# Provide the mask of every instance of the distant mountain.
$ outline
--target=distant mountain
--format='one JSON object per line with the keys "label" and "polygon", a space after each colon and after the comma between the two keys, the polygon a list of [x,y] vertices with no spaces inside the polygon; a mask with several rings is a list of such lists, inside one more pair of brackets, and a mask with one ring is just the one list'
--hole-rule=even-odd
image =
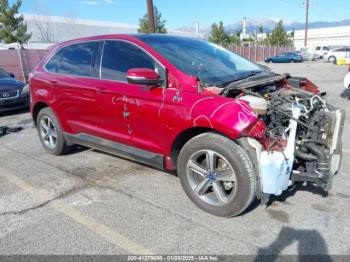
{"label": "distant mountain", "polygon": [[[272,31],[276,24],[278,23],[279,19],[273,18],[268,18],[266,19],[247,19],[247,33],[259,32],[259,27],[263,25],[264,32],[268,32]],[[350,26],[350,19],[337,22],[313,22],[309,23],[309,29],[320,28],[331,27],[346,26]],[[284,21],[284,26],[287,31],[297,30],[304,29],[304,23],[293,21]],[[230,33],[233,33],[237,31],[241,31],[243,26],[242,21],[238,21],[232,24],[225,25],[225,30]],[[195,32],[195,26],[184,26],[176,29],[178,30],[188,32]],[[203,33],[209,33],[211,30],[210,26],[199,30]]]}

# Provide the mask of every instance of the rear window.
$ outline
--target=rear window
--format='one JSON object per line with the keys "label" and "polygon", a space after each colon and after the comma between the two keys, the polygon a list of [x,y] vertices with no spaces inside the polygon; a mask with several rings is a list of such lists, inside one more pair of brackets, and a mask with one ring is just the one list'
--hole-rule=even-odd
{"label": "rear window", "polygon": [[99,45],[99,42],[87,42],[85,43],[80,43],[65,47],[55,54],[46,65],[46,69],[50,72],[72,75],[90,77],[97,77],[97,72],[95,69],[95,63],[98,49]]}

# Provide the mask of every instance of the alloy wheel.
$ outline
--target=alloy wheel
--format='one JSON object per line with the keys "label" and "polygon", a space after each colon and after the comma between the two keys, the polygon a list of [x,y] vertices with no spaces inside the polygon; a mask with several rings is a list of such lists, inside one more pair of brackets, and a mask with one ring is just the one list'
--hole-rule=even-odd
{"label": "alloy wheel", "polygon": [[188,162],[186,172],[189,183],[196,196],[206,203],[212,205],[225,205],[233,198],[236,192],[236,184],[237,178],[234,170],[226,158],[217,152],[210,150],[201,150],[193,153]]}
{"label": "alloy wheel", "polygon": [[57,143],[57,133],[56,128],[52,120],[47,116],[43,116],[40,121],[40,134],[43,141],[46,147],[50,148],[48,149],[53,149],[56,147]]}

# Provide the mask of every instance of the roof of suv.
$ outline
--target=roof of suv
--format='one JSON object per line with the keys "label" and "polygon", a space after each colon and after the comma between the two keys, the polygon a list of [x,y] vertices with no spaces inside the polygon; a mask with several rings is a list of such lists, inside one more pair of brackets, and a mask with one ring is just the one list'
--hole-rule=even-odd
{"label": "roof of suv", "polygon": [[189,39],[202,40],[202,39],[190,37],[165,34],[111,34],[107,35],[99,35],[93,36],[74,39],[62,42],[60,45],[63,45],[71,43],[87,41],[92,40],[109,39],[107,38],[114,39],[132,39],[132,38],[141,40],[146,39]]}

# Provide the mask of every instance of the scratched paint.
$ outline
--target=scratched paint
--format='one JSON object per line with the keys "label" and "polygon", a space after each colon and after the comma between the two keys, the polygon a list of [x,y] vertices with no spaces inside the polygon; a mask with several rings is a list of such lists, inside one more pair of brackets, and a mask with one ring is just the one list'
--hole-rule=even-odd
{"label": "scratched paint", "polygon": [[189,116],[189,121],[192,117],[192,113],[195,107],[200,103],[208,99],[212,99],[215,97],[206,97],[204,98],[203,98],[195,102],[190,109]]}
{"label": "scratched paint", "polygon": [[175,95],[173,97],[173,102],[182,102],[182,97],[180,96],[180,92],[181,91],[177,90]]}
{"label": "scratched paint", "polygon": [[197,121],[202,118],[206,120],[212,129],[213,127],[213,126],[210,119],[205,115],[201,115],[197,117],[193,120],[193,125],[196,126],[197,126]]}
{"label": "scratched paint", "polygon": [[165,87],[162,91],[162,102],[159,108],[158,113],[158,117],[160,117],[161,112],[164,107],[166,95],[166,90]]}
{"label": "scratched paint", "polygon": [[[133,112],[129,110],[128,105],[134,105],[138,107],[140,107],[140,102],[138,99],[134,98],[129,98],[125,95],[122,96],[118,97],[112,97],[111,102],[112,100],[112,104],[117,105],[119,101],[120,102],[124,105],[122,105],[123,108],[122,115],[125,120],[129,119],[131,117],[132,113]],[[131,135],[133,132],[133,130],[129,121],[127,121],[126,126],[128,134]]]}

